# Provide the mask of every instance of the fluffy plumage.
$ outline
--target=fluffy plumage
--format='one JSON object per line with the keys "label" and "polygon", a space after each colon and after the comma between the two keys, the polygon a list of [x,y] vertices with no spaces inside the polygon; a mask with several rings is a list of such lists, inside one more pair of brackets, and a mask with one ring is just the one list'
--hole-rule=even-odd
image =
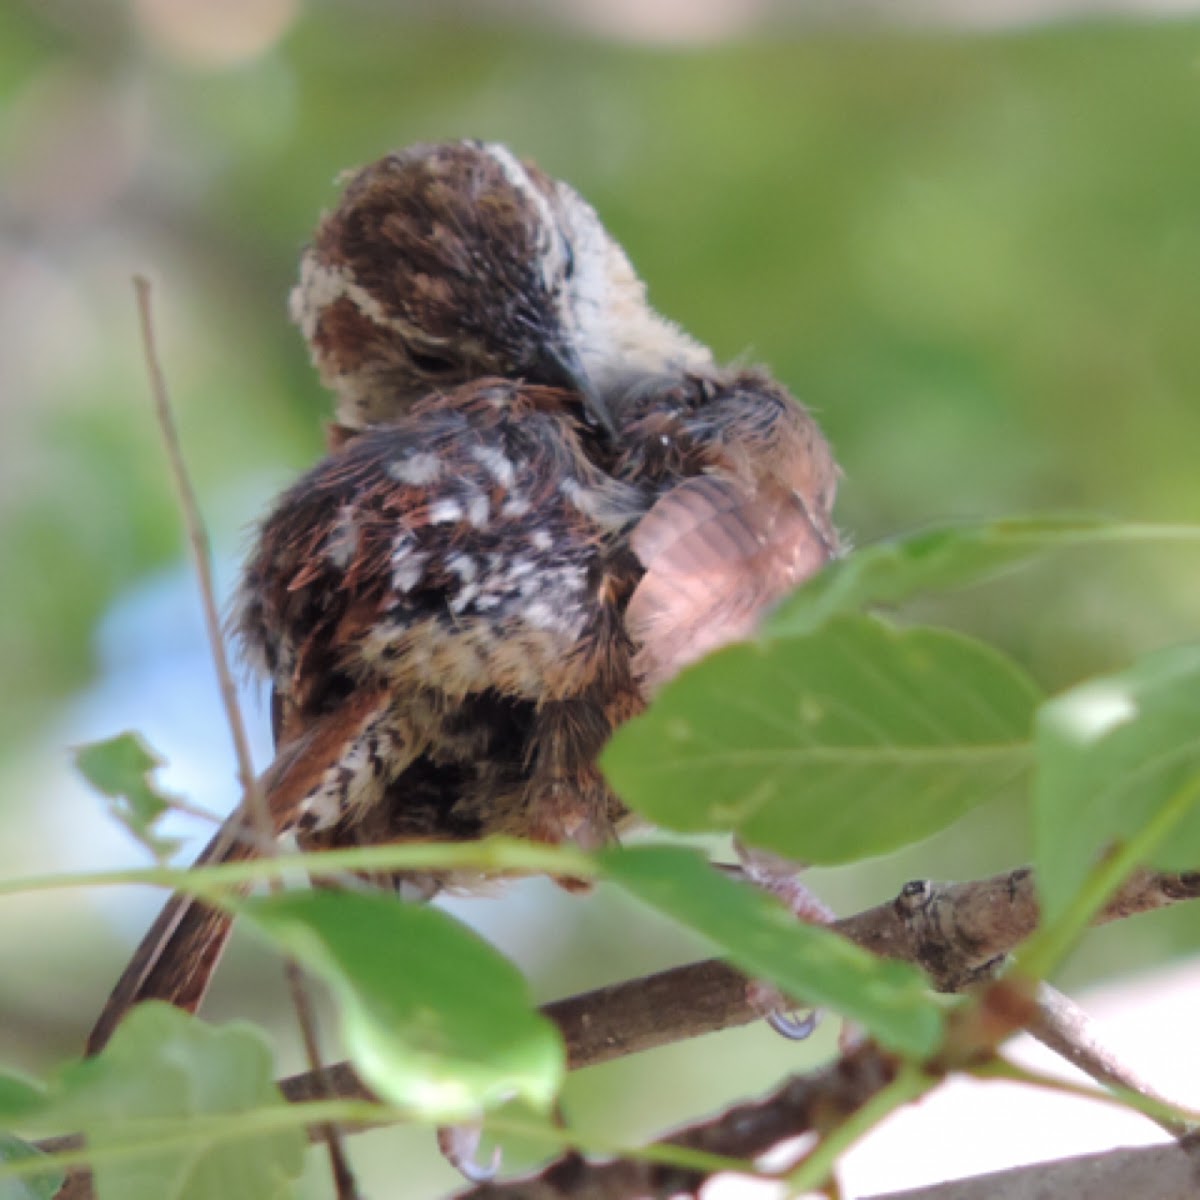
{"label": "fluffy plumage", "polygon": [[[340,447],[285,492],[263,523],[243,576],[235,622],[248,657],[274,684],[278,757],[262,781],[275,828],[312,847],[509,834],[589,846],[606,843],[628,816],[595,764],[613,729],[643,708],[657,687],[705,652],[751,633],[767,609],[838,550],[831,515],[838,469],[816,423],[785,391],[759,371],[719,371],[701,348],[648,308],[627,260],[580,199],[496,147],[462,143],[383,160],[356,176],[308,254],[295,307],[323,373],[339,393]],[[228,932],[228,921],[198,903],[175,897],[153,927],[116,988],[88,1044],[97,1051],[131,1003],[153,997],[196,1008]],[[485,377],[430,391],[417,363],[434,336],[458,375],[485,367],[517,378]],[[536,375],[537,361],[571,362],[602,404],[609,428],[601,428],[585,392]],[[203,856],[206,862],[256,852],[239,810]],[[409,880],[425,894],[478,881],[423,875]],[[425,187],[392,193],[397,168]],[[508,336],[517,328],[536,331],[522,350]],[[486,269],[479,265],[510,255],[526,260]]]}

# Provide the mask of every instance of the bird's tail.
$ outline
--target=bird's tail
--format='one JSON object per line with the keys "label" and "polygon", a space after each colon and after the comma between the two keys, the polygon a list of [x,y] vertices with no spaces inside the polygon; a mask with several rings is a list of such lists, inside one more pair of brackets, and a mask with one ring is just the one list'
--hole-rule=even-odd
{"label": "bird's tail", "polygon": [[[192,1013],[199,1008],[231,931],[232,915],[188,894],[173,895],[141,942],[113,990],[87,1041],[87,1056],[99,1054],[130,1007],[147,1000],[161,1000]],[[362,688],[336,710],[313,721],[304,730],[286,734],[274,762],[257,782],[275,837],[291,831],[301,817],[304,804],[332,773],[347,795],[375,778],[376,762],[372,729],[388,706],[389,694],[384,687]],[[245,802],[236,809],[199,856],[195,866],[251,860],[260,856],[264,848],[247,816]]]}
{"label": "bird's tail", "polygon": [[[186,893],[173,894],[142,940],[109,997],[87,1040],[86,1054],[89,1058],[103,1050],[122,1018],[135,1005],[147,1000],[163,1000],[190,1013],[198,1010],[232,930],[233,915]],[[244,828],[244,817],[240,808],[221,828],[196,860],[196,867],[256,858],[259,852],[253,841],[239,835]]]}

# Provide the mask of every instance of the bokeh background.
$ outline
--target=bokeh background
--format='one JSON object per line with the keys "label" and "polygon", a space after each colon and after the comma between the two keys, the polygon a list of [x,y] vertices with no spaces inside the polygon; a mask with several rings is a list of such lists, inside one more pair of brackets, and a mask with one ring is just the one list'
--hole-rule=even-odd
{"label": "bokeh background", "polygon": [[[3,875],[135,864],[141,853],[70,776],[68,746],[132,726],[167,757],[164,780],[199,804],[228,809],[234,774],[169,480],[150,412],[130,285],[135,270],[154,278],[160,342],[227,596],[248,531],[271,494],[320,453],[327,403],[284,308],[300,250],[340,171],[412,140],[472,136],[504,140],[589,196],[649,281],[655,303],[726,357],[763,361],[820,415],[845,467],[839,523],[860,543],[939,519],[1066,508],[1150,521],[1200,522],[1200,22],[1181,5],[1044,4],[1043,0],[931,0],[910,5],[756,0],[342,0],[11,0],[0,7],[0,865]],[[996,640],[1052,689],[1196,633],[1200,549],[1168,545],[1076,552],[1001,581],[927,604],[917,614]],[[129,891],[42,894],[0,906],[0,1055],[39,1072],[71,1054],[160,896]],[[830,1050],[831,1030],[799,1048],[751,1028],[581,1074],[567,1089],[572,1118],[609,1138],[633,1138],[754,1091]],[[532,882],[498,900],[456,906],[524,965],[544,999],[690,958],[702,950],[609,894],[572,899]],[[882,900],[913,875],[964,878],[1018,864],[1028,852],[1023,811],[991,804],[943,836],[891,858],[813,876],[816,887],[844,912]],[[1200,946],[1195,915],[1176,911],[1096,934],[1068,968],[1067,984],[1118,976]],[[454,1184],[425,1135],[388,1131],[355,1142],[371,1194],[416,1197]],[[277,967],[239,941],[214,997],[213,1016],[248,1015],[276,1027],[284,1061],[296,1062]],[[265,762],[264,699],[248,685],[248,706]]]}

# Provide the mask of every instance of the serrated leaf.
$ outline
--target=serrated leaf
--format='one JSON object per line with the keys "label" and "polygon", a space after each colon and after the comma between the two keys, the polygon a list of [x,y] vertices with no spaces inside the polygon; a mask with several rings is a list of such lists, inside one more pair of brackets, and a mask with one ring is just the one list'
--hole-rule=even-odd
{"label": "serrated leaf", "polygon": [[927,1058],[941,1042],[944,1022],[923,975],[912,965],[877,957],[830,930],[800,921],[772,896],[718,874],[697,852],[677,847],[650,846],[603,853],[600,863],[605,876],[649,905],[708,937],[718,946],[723,957],[753,977],[771,981],[792,999],[817,1006],[827,1006],[865,1026],[882,1044],[916,1059]]}
{"label": "serrated leaf", "polygon": [[171,799],[152,781],[151,774],[164,764],[137,733],[126,732],[108,739],[79,747],[74,752],[75,765],[90,785],[110,800],[109,809],[113,816],[162,863],[177,851],[181,843],[178,839],[164,838],[156,832],[155,826],[171,807]]}
{"label": "serrated leaf", "polygon": [[[65,1173],[60,1167],[48,1166],[45,1172],[35,1175],[0,1179],[0,1200],[53,1200],[65,1180]],[[37,1148],[12,1135],[0,1133],[0,1165],[44,1157]]]}
{"label": "serrated leaf", "polygon": [[928,629],[898,631],[872,617],[839,617],[811,635],[736,645],[711,656],[668,685],[648,712],[620,729],[601,760],[611,782],[631,808],[663,827],[682,832],[735,831],[750,843],[807,863],[836,864],[882,853],[927,836],[1012,784],[1029,767],[1032,716],[1039,697],[1035,684],[1006,657],[979,642],[947,631]]}
{"label": "serrated leaf", "polygon": [[565,1073],[565,1053],[557,1029],[534,1009],[526,981],[515,967],[480,937],[446,914],[430,907],[404,903],[393,895],[318,891],[290,893],[249,902],[243,909],[249,920],[331,984],[340,998],[344,1043],[361,1076],[380,1096],[440,1123],[466,1120],[514,1095],[543,1110],[554,1101]]}
{"label": "serrated leaf", "polygon": [[[113,1161],[98,1160],[94,1168],[98,1200],[281,1200],[292,1195],[291,1182],[301,1173],[306,1139],[299,1128],[253,1135],[255,1114],[274,1109],[285,1103],[273,1082],[272,1054],[264,1036],[254,1027],[237,1024],[215,1029],[163,1003],[138,1005],[124,1020],[101,1055],[63,1070],[55,1115],[84,1131],[93,1150],[144,1143],[146,1154]],[[165,1135],[164,1121],[239,1115],[243,1116],[237,1139],[217,1140],[201,1128],[186,1146],[154,1150],[154,1137]]]}
{"label": "serrated leaf", "polygon": [[[1124,671],[1084,683],[1047,702],[1038,715],[1036,737],[1037,767],[1034,791],[1034,849],[1044,918],[1051,922],[1067,910],[1102,852],[1135,836],[1151,824],[1188,787],[1200,784],[1200,645],[1190,645],[1152,653]],[[1169,836],[1150,853],[1149,863],[1162,869],[1200,869],[1200,806],[1184,807]]]}
{"label": "serrated leaf", "polygon": [[896,604],[917,594],[963,586],[995,575],[1041,553],[1102,537],[1116,527],[1110,521],[1082,516],[1049,516],[998,520],[977,524],[947,526],[923,530],[856,549],[853,553],[828,565],[781,605],[768,621],[763,636],[808,634],[839,613],[858,611],[877,605]]}

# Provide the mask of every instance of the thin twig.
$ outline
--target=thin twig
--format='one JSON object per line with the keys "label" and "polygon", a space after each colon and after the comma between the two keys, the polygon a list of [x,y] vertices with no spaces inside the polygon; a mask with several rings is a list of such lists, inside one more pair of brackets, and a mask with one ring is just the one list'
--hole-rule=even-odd
{"label": "thin twig", "polygon": [[[1042,983],[1037,1000],[1037,1014],[1027,1030],[1031,1035],[1096,1081],[1107,1087],[1126,1090],[1160,1102],[1167,1111],[1173,1104],[1101,1042],[1093,1020],[1079,1005],[1050,985]],[[1192,1124],[1167,1112],[1143,1110],[1143,1114],[1176,1139],[1195,1132]]]}
{"label": "thin twig", "polygon": [[[301,968],[292,958],[285,958],[284,969],[303,1040],[306,1059],[320,1081],[321,1098],[332,1098],[329,1074],[316,1036],[317,1020],[310,991]],[[358,1190],[342,1137],[336,1124],[328,1123],[320,1126],[317,1133],[326,1142],[337,1200],[358,1200]]]}
{"label": "thin twig", "polygon": [[[277,853],[277,842],[272,819],[254,770],[248,735],[225,645],[213,579],[211,546],[187,469],[155,337],[149,279],[139,275],[133,279],[155,411],[177,491],[200,592],[210,653],[218,678],[221,697],[233,741],[244,806],[262,853],[269,856]],[[300,967],[289,960],[284,969],[310,1069],[318,1080],[324,1080],[325,1065],[320,1052],[315,1013]],[[326,1125],[321,1132],[327,1144],[337,1200],[357,1200],[358,1194],[338,1129]],[[274,892],[283,891],[283,882],[274,879],[271,886]]]}
{"label": "thin twig", "polygon": [[[810,1132],[823,1135],[842,1125],[892,1083],[901,1067],[899,1059],[866,1042],[835,1062],[810,1074],[793,1077],[760,1100],[736,1106],[717,1116],[679,1130],[655,1144],[687,1148],[734,1159],[751,1160],[784,1142]],[[572,1151],[526,1179],[481,1185],[459,1193],[456,1200],[625,1200],[662,1200],[677,1196],[695,1197],[712,1172],[630,1157],[593,1162]]]}
{"label": "thin twig", "polygon": [[149,373],[154,406],[172,474],[177,490],[194,566],[197,574],[210,652],[216,671],[227,722],[233,738],[240,782],[249,807],[262,807],[259,824],[264,831],[270,830],[271,821],[258,790],[248,736],[224,642],[211,565],[211,547],[183,455],[177,427],[157,349],[151,310],[151,285],[147,278],[137,275],[134,280],[147,368]]}
{"label": "thin twig", "polygon": [[219,825],[225,820],[222,816],[200,805],[194,804],[180,796],[164,796],[163,799],[168,809],[212,825]]}

